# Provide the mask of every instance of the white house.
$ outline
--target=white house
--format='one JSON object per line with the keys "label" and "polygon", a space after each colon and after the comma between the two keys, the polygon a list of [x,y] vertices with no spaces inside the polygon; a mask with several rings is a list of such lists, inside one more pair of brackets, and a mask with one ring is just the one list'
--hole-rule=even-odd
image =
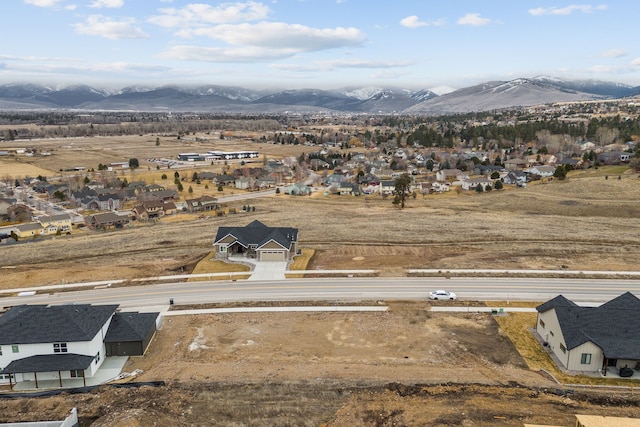
{"label": "white house", "polygon": [[489,187],[493,187],[494,181],[488,178],[481,177],[479,178],[475,178],[463,179],[461,185],[464,190],[475,190],[479,184],[484,191]]}
{"label": "white house", "polygon": [[395,191],[395,180],[381,180],[379,188],[379,191],[381,195],[390,195],[394,193]]}
{"label": "white house", "polygon": [[[0,317],[0,383],[13,385],[20,382],[32,382],[35,388],[39,388],[39,382],[54,380],[61,388],[66,380],[82,380],[86,386],[86,379],[94,376],[104,361],[109,352],[114,353],[113,348],[132,348],[132,343],[143,344],[142,355],[155,332],[158,313],[126,313],[126,317],[120,320],[124,313],[116,313],[117,305],[105,305],[74,304],[70,305],[28,305],[14,306]],[[132,353],[116,355],[135,355]],[[108,340],[110,335],[115,340]]]}
{"label": "white house", "polygon": [[436,174],[436,180],[439,181],[449,182],[453,181],[457,181],[469,178],[468,175],[459,169],[441,169]]}
{"label": "white house", "polygon": [[534,166],[530,168],[525,170],[527,173],[540,176],[542,178],[550,177],[554,175],[556,168],[555,166],[545,165],[541,165],[537,166]]}

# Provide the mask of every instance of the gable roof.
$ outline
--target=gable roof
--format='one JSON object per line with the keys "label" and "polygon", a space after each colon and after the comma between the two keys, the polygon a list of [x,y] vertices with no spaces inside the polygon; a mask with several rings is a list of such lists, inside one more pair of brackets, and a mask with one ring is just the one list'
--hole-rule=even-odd
{"label": "gable roof", "polygon": [[130,312],[124,312],[122,313],[116,313],[113,317],[104,340],[105,343],[122,342],[127,342],[144,340],[147,336],[150,330],[154,326],[159,313],[157,312],[146,313]]}
{"label": "gable roof", "polygon": [[554,308],[563,307],[577,307],[579,306],[562,295],[559,295],[554,298],[536,307],[536,309],[540,314]]}
{"label": "gable roof", "polygon": [[289,227],[269,227],[257,220],[255,220],[244,227],[219,227],[214,243],[219,241],[229,235],[233,236],[237,242],[246,247],[250,245],[256,245],[259,247],[271,240],[276,242],[285,248],[290,248],[291,244],[297,240],[298,229]]}
{"label": "gable roof", "polygon": [[26,305],[14,306],[0,317],[0,345],[90,341],[117,310],[118,305],[104,305],[74,304],[72,305]]}
{"label": "gable roof", "polygon": [[39,230],[43,228],[42,224],[38,223],[28,223],[24,224],[20,224],[15,227],[21,232],[27,232],[32,231]]}
{"label": "gable roof", "polygon": [[640,326],[640,300],[630,292],[626,292],[618,297],[598,307],[581,307],[562,296],[557,297],[537,307],[539,313],[554,309],[566,344],[566,348],[570,350],[589,341],[600,347],[607,358],[626,359],[636,360],[640,358],[640,334],[636,333]]}
{"label": "gable roof", "polygon": [[60,214],[53,215],[47,216],[41,216],[39,217],[39,221],[41,224],[59,221],[70,221],[72,216],[68,213],[62,213]]}

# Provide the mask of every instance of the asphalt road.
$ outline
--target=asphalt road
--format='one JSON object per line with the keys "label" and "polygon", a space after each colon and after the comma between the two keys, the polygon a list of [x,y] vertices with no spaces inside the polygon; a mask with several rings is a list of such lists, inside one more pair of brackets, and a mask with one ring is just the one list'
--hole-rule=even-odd
{"label": "asphalt road", "polygon": [[161,305],[167,305],[172,297],[176,304],[189,304],[223,302],[264,301],[303,301],[307,300],[346,301],[387,299],[425,299],[429,290],[444,289],[454,291],[460,299],[495,301],[513,301],[517,300],[544,301],[561,294],[578,303],[600,303],[605,302],[627,291],[640,295],[640,280],[618,280],[523,278],[357,278],[289,279],[283,281],[226,281],[165,283],[156,285],[117,287],[55,293],[45,293],[28,296],[0,298],[0,307],[21,304],[56,304],[75,303],[116,304],[130,308]]}

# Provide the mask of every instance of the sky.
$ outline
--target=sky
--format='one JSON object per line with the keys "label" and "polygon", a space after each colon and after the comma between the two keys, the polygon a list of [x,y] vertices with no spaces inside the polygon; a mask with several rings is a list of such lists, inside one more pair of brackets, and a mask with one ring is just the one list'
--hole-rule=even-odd
{"label": "sky", "polygon": [[132,85],[148,86],[177,85],[224,85],[260,89],[264,88],[297,89],[303,88],[334,89],[349,87],[396,87],[415,90],[430,89],[439,93],[492,80],[508,80],[542,75],[566,79],[596,79],[640,86],[640,46],[637,20],[640,15],[640,0],[607,0],[603,2],[564,2],[560,0],[273,0],[229,1],[137,0],[2,0],[2,24],[0,28],[0,84],[23,82],[64,85],[83,84],[101,88],[119,88]]}

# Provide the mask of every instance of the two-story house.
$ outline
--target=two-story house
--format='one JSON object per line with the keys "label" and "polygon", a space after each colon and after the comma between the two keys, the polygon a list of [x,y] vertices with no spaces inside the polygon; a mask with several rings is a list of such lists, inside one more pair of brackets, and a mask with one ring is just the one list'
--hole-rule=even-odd
{"label": "two-story house", "polygon": [[109,355],[142,355],[155,332],[158,313],[116,313],[117,305],[103,305],[74,304],[70,305],[26,305],[14,306],[0,317],[0,384],[7,383],[11,385],[21,382],[30,382],[37,388],[44,381],[57,383],[62,388],[65,382],[70,383],[82,378],[82,384],[86,385],[86,378],[92,378]]}
{"label": "two-story house", "polygon": [[67,213],[54,215],[46,216],[41,216],[38,220],[43,227],[43,228],[48,230],[47,234],[65,233],[70,233],[72,229],[72,222],[71,215]]}

